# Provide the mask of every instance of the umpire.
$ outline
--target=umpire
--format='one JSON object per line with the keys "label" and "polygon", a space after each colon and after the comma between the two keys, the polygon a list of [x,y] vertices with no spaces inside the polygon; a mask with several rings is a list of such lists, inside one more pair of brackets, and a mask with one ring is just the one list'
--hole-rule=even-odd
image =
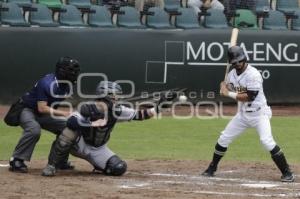
{"label": "umpire", "polygon": [[[80,71],[80,66],[78,61],[69,57],[61,57],[58,61],[56,65],[55,73],[48,74],[39,80],[31,90],[23,95],[21,99],[24,108],[21,112],[19,118],[20,125],[23,129],[23,133],[17,145],[9,162],[10,166],[9,170],[13,172],[27,173],[28,169],[24,161],[30,161],[34,148],[40,137],[41,129],[44,129],[59,135],[66,126],[66,119],[69,115],[69,112],[51,107],[55,103],[65,100],[65,97],[72,91],[68,83],[62,81],[68,81],[75,84]],[[73,169],[74,167],[70,165],[66,158],[60,166],[61,169]],[[58,116],[64,116],[60,119],[51,117],[51,114]]]}

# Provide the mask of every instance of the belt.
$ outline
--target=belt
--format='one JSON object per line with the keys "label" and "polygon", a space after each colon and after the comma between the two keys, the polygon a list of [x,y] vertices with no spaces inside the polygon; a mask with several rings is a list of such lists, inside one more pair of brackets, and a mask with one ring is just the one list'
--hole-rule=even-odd
{"label": "belt", "polygon": [[244,112],[253,113],[251,112],[256,112],[262,109],[260,108],[262,107],[259,107],[253,110],[247,110]]}

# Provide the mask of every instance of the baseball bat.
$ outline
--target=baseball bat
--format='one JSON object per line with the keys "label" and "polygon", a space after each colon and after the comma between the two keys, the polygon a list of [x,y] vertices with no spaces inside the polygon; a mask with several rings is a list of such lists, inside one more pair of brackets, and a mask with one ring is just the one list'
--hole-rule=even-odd
{"label": "baseball bat", "polygon": [[[239,30],[238,28],[233,28],[231,33],[230,46],[231,47],[236,45],[237,43],[237,41]],[[227,63],[225,73],[224,81],[226,81],[228,73],[229,73],[230,64],[228,60]]]}

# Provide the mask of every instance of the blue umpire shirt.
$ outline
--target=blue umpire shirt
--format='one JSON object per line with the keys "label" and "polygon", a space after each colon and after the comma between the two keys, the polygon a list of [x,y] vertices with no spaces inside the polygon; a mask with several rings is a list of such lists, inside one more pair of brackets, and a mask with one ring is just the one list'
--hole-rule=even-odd
{"label": "blue umpire shirt", "polygon": [[[50,73],[52,74],[48,74],[38,81],[33,88],[22,97],[25,106],[34,110],[37,111],[37,102],[42,101],[48,102],[47,103],[47,105],[50,106],[55,102],[59,102],[65,100],[66,96],[70,94],[70,86],[67,84],[58,83],[58,81],[54,73]],[[51,91],[52,88],[52,93]]]}

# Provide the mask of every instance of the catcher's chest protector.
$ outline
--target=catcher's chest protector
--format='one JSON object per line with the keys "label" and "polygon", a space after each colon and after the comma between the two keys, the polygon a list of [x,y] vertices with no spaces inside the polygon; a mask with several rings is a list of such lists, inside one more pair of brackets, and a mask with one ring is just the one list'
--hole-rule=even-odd
{"label": "catcher's chest protector", "polygon": [[[109,141],[110,135],[117,121],[117,119],[113,113],[113,104],[105,101],[105,102],[108,106],[109,107],[108,110],[107,118],[108,120],[107,124],[103,127],[90,127],[86,132],[82,133],[83,137],[85,142],[90,145],[95,147],[99,147],[105,144]],[[117,113],[116,113],[114,114],[119,114]]]}

